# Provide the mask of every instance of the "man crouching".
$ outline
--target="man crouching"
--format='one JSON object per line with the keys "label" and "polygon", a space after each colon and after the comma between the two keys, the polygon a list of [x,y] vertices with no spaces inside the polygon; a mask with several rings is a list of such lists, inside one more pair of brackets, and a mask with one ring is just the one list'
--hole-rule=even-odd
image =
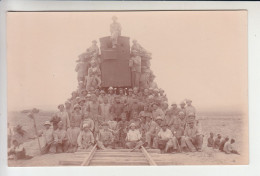
{"label": "man crouching", "polygon": [[158,147],[161,151],[163,153],[167,153],[170,148],[173,148],[176,152],[177,148],[177,143],[176,139],[177,140],[173,135],[171,130],[167,128],[167,124],[166,123],[162,123],[161,126],[161,128],[158,134]]}
{"label": "man crouching", "polygon": [[132,149],[142,144],[141,137],[142,137],[140,132],[137,128],[136,130],[136,125],[133,123],[131,123],[129,127],[130,127],[130,128],[127,134],[126,139],[126,146],[128,149]]}
{"label": "man crouching", "polygon": [[79,134],[77,141],[78,145],[78,149],[88,150],[89,149],[93,146],[94,142],[94,138],[93,134],[90,130],[90,126],[87,124],[83,124],[83,129]]}
{"label": "man crouching", "polygon": [[102,124],[102,129],[100,129],[98,134],[97,137],[97,145],[99,149],[103,150],[109,148],[114,148],[114,138],[112,133],[110,129],[109,131],[109,124],[105,122],[105,123]]}

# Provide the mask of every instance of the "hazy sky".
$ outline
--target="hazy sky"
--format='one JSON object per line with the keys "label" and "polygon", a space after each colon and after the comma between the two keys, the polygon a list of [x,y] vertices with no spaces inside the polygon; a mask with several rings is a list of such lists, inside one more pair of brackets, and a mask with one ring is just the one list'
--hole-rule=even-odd
{"label": "hazy sky", "polygon": [[151,52],[153,57],[151,67],[156,77],[157,84],[166,91],[170,103],[174,101],[178,103],[187,97],[191,99],[198,110],[216,109],[244,110],[247,105],[247,11],[206,11],[202,12],[190,11],[177,11],[173,12],[76,12],[10,12],[7,16],[8,97],[8,110],[32,107],[48,108],[55,109],[57,104],[62,103],[69,98],[72,91],[76,89],[77,83],[75,68],[77,57],[91,45],[91,40],[110,35],[109,28],[112,16],[116,15],[122,26],[122,35],[135,39],[145,48]]}

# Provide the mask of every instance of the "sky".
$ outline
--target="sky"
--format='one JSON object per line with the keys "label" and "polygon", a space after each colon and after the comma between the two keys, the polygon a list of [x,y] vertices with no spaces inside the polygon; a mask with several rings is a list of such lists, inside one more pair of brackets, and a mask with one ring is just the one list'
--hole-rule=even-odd
{"label": "sky", "polygon": [[122,35],[130,37],[131,42],[134,38],[146,49],[152,53],[151,69],[156,76],[156,81],[159,87],[165,90],[170,104],[174,102],[178,103],[187,98],[193,100],[193,104],[199,110],[222,110],[247,112],[247,11],[241,11],[156,11],[152,12],[7,12],[7,28],[8,98],[8,111],[35,107],[46,109],[56,109],[58,104],[63,103],[70,97],[71,92],[77,88],[77,76],[75,70],[77,57],[90,46],[93,39],[97,40],[102,37],[110,35],[109,26],[112,21],[111,17],[115,15],[122,27]]}

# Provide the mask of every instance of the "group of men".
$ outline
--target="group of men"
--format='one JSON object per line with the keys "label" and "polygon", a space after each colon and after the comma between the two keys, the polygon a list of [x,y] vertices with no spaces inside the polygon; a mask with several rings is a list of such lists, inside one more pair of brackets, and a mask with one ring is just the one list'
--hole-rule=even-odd
{"label": "group of men", "polygon": [[190,99],[185,102],[181,102],[179,108],[176,103],[172,103],[169,109],[166,96],[162,89],[148,89],[140,90],[136,87],[133,89],[113,88],[111,87],[106,90],[92,89],[88,90],[80,90],[80,85],[78,90],[72,93],[71,98],[63,104],[58,106],[59,111],[52,116],[50,120],[45,122],[45,130],[43,134],[45,142],[42,153],[70,152],[74,152],[79,149],[84,150],[88,150],[96,143],[99,149],[114,148],[127,148],[132,149],[142,146],[149,148],[161,149],[162,152],[201,151],[203,139],[200,124],[196,118],[196,111]]}
{"label": "group of men", "polygon": [[237,150],[236,151],[233,145],[235,143],[235,139],[231,139],[230,141],[228,136],[223,139],[220,138],[222,138],[221,134],[217,134],[217,136],[214,140],[214,133],[211,132],[209,138],[208,137],[208,142],[207,146],[210,147],[214,148],[212,149],[217,149],[221,151],[226,153],[227,154],[231,154],[231,153],[235,154],[239,154]]}

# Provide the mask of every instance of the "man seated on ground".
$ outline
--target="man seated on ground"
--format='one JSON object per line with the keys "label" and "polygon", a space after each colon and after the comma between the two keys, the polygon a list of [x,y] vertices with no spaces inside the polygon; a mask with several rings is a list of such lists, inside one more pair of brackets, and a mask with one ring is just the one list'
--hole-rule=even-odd
{"label": "man seated on ground", "polygon": [[234,149],[233,144],[234,142],[235,144],[235,140],[233,139],[232,138],[230,142],[226,142],[224,146],[223,151],[227,154],[232,154],[230,153],[236,154],[240,154]]}
{"label": "man seated on ground", "polygon": [[221,140],[221,135],[219,134],[217,134],[217,137],[214,142],[214,149],[219,149],[220,144]]}
{"label": "man seated on ground", "polygon": [[211,131],[210,136],[208,139],[208,143],[207,146],[209,147],[213,147],[214,145],[214,137],[213,139],[214,135]]}
{"label": "man seated on ground", "polygon": [[94,142],[94,138],[93,134],[90,130],[90,126],[87,124],[83,124],[83,128],[82,132],[81,130],[77,139],[78,149],[88,150],[89,149],[93,146]]}
{"label": "man seated on ground", "polygon": [[[170,129],[169,130],[166,123],[162,123],[161,126],[161,128],[158,134],[158,147],[161,151],[163,153],[167,153],[169,149],[174,147],[175,152],[177,148],[176,143],[176,139],[173,135]],[[175,142],[175,147],[174,145]]]}
{"label": "man seated on ground", "polygon": [[142,137],[140,132],[137,128],[136,130],[136,125],[133,123],[131,123],[129,127],[130,128],[127,134],[126,139],[126,146],[128,149],[132,149],[136,147],[141,145],[142,144],[141,137]]}
{"label": "man seated on ground", "polygon": [[201,140],[202,136],[199,133],[197,128],[194,123],[196,122],[194,120],[190,120],[189,122],[188,120],[188,124],[184,131],[185,141],[188,148],[191,152],[199,151],[200,153],[202,146],[202,138]]}
{"label": "man seated on ground", "polygon": [[92,116],[89,114],[84,114],[83,116],[84,118],[81,125],[81,129],[83,129],[83,125],[86,124],[88,126],[89,126],[91,132],[93,133],[94,131],[95,125],[93,119],[92,121]]}
{"label": "man seated on ground", "polygon": [[54,137],[54,144],[56,147],[56,153],[58,153],[67,152],[68,146],[68,140],[66,131],[63,128],[63,123],[61,120],[58,124],[58,129],[54,131],[53,135]]}
{"label": "man seated on ground", "polygon": [[42,149],[41,153],[43,154],[50,153],[48,152],[53,153],[57,152],[56,151],[56,148],[54,144],[53,128],[49,128],[51,127],[51,125],[50,121],[46,121],[44,124],[45,130],[43,132],[42,136],[44,140],[45,145],[44,146]]}
{"label": "man seated on ground", "polygon": [[176,144],[177,150],[178,148],[180,152],[185,151],[183,152],[187,151],[187,146],[185,142],[184,133],[184,127],[183,129],[182,125],[178,124],[174,124],[171,129],[172,132],[176,139]]}
{"label": "man seated on ground", "polygon": [[147,115],[149,116],[146,116],[146,119],[145,132],[146,130],[145,135],[145,145],[147,148],[151,148],[152,147],[152,143],[156,133],[156,128],[158,125],[154,120],[153,122],[152,117],[151,115]]}
{"label": "man seated on ground", "polygon": [[77,140],[80,132],[80,128],[79,127],[75,127],[75,123],[76,122],[72,121],[70,123],[70,128],[68,128],[67,133],[68,140],[69,144],[68,148],[68,152],[72,152],[72,153],[77,151]]}
{"label": "man seated on ground", "polygon": [[109,127],[108,122],[107,124],[106,122],[102,124],[102,129],[100,129],[98,134],[97,137],[97,145],[99,149],[103,150],[109,148],[114,148],[114,138],[112,133],[110,129],[109,131]]}
{"label": "man seated on ground", "polygon": [[224,152],[224,149],[223,151],[225,143],[229,141],[229,137],[225,137],[221,142],[219,148],[220,151]]}
{"label": "man seated on ground", "polygon": [[12,143],[13,145],[8,151],[8,159],[13,159],[17,160],[22,159],[30,159],[33,157],[31,156],[26,155],[26,151],[22,143],[19,143],[18,140],[14,139],[13,139]]}

